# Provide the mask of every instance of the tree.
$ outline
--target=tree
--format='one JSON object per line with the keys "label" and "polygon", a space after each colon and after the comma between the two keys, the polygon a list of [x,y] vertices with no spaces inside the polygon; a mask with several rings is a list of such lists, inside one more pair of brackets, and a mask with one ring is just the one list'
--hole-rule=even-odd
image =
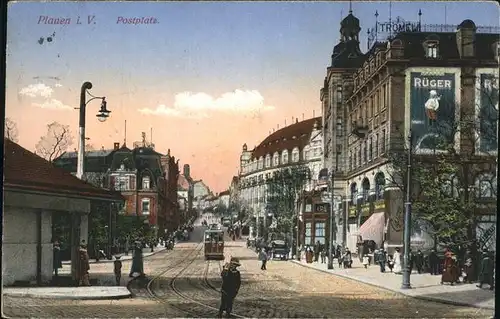
{"label": "tree", "polygon": [[73,138],[70,130],[68,125],[63,125],[57,122],[53,122],[47,125],[47,131],[46,135],[41,137],[39,141],[35,147],[35,153],[40,156],[44,158],[50,162],[61,155],[63,153],[71,146],[73,142]]}
{"label": "tree", "polygon": [[298,165],[279,169],[274,172],[271,177],[266,182],[266,192],[267,202],[266,211],[273,214],[276,221],[276,232],[283,235],[289,233],[294,226],[297,215],[296,202],[300,193],[304,188],[306,184],[311,178],[311,174],[309,168],[304,165]]}
{"label": "tree", "polygon": [[[498,113],[491,110],[498,109],[498,85],[488,87],[482,85],[476,88],[482,102],[471,109],[464,108],[461,112],[459,120],[435,122],[431,123],[431,134],[427,134],[433,141],[426,140],[428,152],[423,153],[421,148],[423,137],[419,140],[413,136],[411,149],[403,136],[392,138],[391,152],[388,158],[390,167],[389,172],[390,184],[397,186],[404,195],[407,191],[408,152],[411,154],[411,176],[412,228],[419,227],[434,237],[434,244],[454,248],[459,246],[472,248],[473,253],[484,247],[492,231],[484,232],[483,236],[477,236],[477,228],[482,212],[493,207],[496,200],[496,178],[494,173],[496,166],[496,155],[491,152],[497,149],[497,135]],[[455,146],[457,137],[460,137],[460,149]],[[448,118],[455,119],[454,112]],[[490,89],[496,86],[496,90]]]}
{"label": "tree", "polygon": [[18,142],[18,130],[17,125],[13,120],[9,118],[5,118],[5,138],[6,138],[16,143]]}

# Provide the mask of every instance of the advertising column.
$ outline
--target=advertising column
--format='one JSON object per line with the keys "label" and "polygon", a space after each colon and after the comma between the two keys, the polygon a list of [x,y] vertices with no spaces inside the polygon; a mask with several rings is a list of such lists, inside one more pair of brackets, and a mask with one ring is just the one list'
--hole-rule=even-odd
{"label": "advertising column", "polygon": [[429,74],[422,72],[410,72],[409,95],[410,123],[414,138],[415,149],[416,153],[431,153],[442,152],[446,150],[447,145],[454,142],[456,105],[456,92],[457,88],[456,79],[456,73],[439,73],[433,72]]}

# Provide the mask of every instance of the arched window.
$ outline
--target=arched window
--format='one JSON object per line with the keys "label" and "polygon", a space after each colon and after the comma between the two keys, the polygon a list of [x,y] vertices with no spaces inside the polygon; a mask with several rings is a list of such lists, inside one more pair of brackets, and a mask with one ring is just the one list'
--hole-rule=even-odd
{"label": "arched window", "polygon": [[367,202],[369,197],[370,183],[368,179],[369,178],[364,178],[363,182],[362,183],[362,191],[363,201],[366,202]]}
{"label": "arched window", "polygon": [[375,175],[375,195],[377,200],[383,198],[383,194],[385,185],[385,177],[384,173],[380,172]]}
{"label": "arched window", "polygon": [[299,155],[300,153],[298,147],[295,147],[292,152],[292,161],[294,162],[298,162],[299,160]]}
{"label": "arched window", "polygon": [[478,198],[484,198],[482,199],[492,198],[496,197],[497,181],[495,176],[491,174],[487,173],[483,173],[478,176],[476,180],[476,193]]}
{"label": "arched window", "polygon": [[282,153],[282,164],[287,164],[289,159],[288,158],[288,150],[283,150]]}
{"label": "arched window", "polygon": [[271,166],[271,158],[270,154],[267,154],[265,160],[265,167],[267,168]]}
{"label": "arched window", "polygon": [[261,156],[259,159],[258,164],[259,162],[258,167],[260,169],[264,168],[263,167],[263,163],[264,165],[263,161],[263,157]]}
{"label": "arched window", "polygon": [[352,183],[350,187],[350,191],[351,201],[354,205],[357,201],[357,185],[356,183]]}
{"label": "arched window", "polygon": [[149,176],[144,176],[142,180],[142,188],[145,189],[150,189],[151,185],[151,180]]}
{"label": "arched window", "polygon": [[273,166],[278,166],[279,164],[279,155],[276,151],[273,156]]}

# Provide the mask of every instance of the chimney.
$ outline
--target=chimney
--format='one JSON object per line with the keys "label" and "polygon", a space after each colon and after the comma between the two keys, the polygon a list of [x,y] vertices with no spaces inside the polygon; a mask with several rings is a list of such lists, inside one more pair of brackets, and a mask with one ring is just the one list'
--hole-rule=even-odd
{"label": "chimney", "polygon": [[183,169],[183,174],[186,178],[190,178],[190,165],[188,164],[184,164]]}
{"label": "chimney", "polygon": [[456,39],[458,51],[461,58],[470,58],[475,56],[475,44],[476,30],[476,26],[473,21],[469,20],[464,20],[457,28],[456,35]]}
{"label": "chimney", "polygon": [[119,149],[120,147],[120,143],[116,142],[114,144],[114,149],[115,151]]}

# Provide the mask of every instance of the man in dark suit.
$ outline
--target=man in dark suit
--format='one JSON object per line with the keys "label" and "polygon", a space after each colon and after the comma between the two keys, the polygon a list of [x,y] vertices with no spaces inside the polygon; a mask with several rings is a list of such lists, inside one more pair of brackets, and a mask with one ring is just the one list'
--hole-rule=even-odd
{"label": "man in dark suit", "polygon": [[225,311],[227,317],[230,317],[233,305],[234,300],[240,288],[241,284],[241,276],[239,270],[236,268],[241,265],[237,258],[232,257],[229,263],[225,265],[221,273],[222,281],[221,298],[221,302],[218,315],[219,318],[222,318],[223,312]]}

